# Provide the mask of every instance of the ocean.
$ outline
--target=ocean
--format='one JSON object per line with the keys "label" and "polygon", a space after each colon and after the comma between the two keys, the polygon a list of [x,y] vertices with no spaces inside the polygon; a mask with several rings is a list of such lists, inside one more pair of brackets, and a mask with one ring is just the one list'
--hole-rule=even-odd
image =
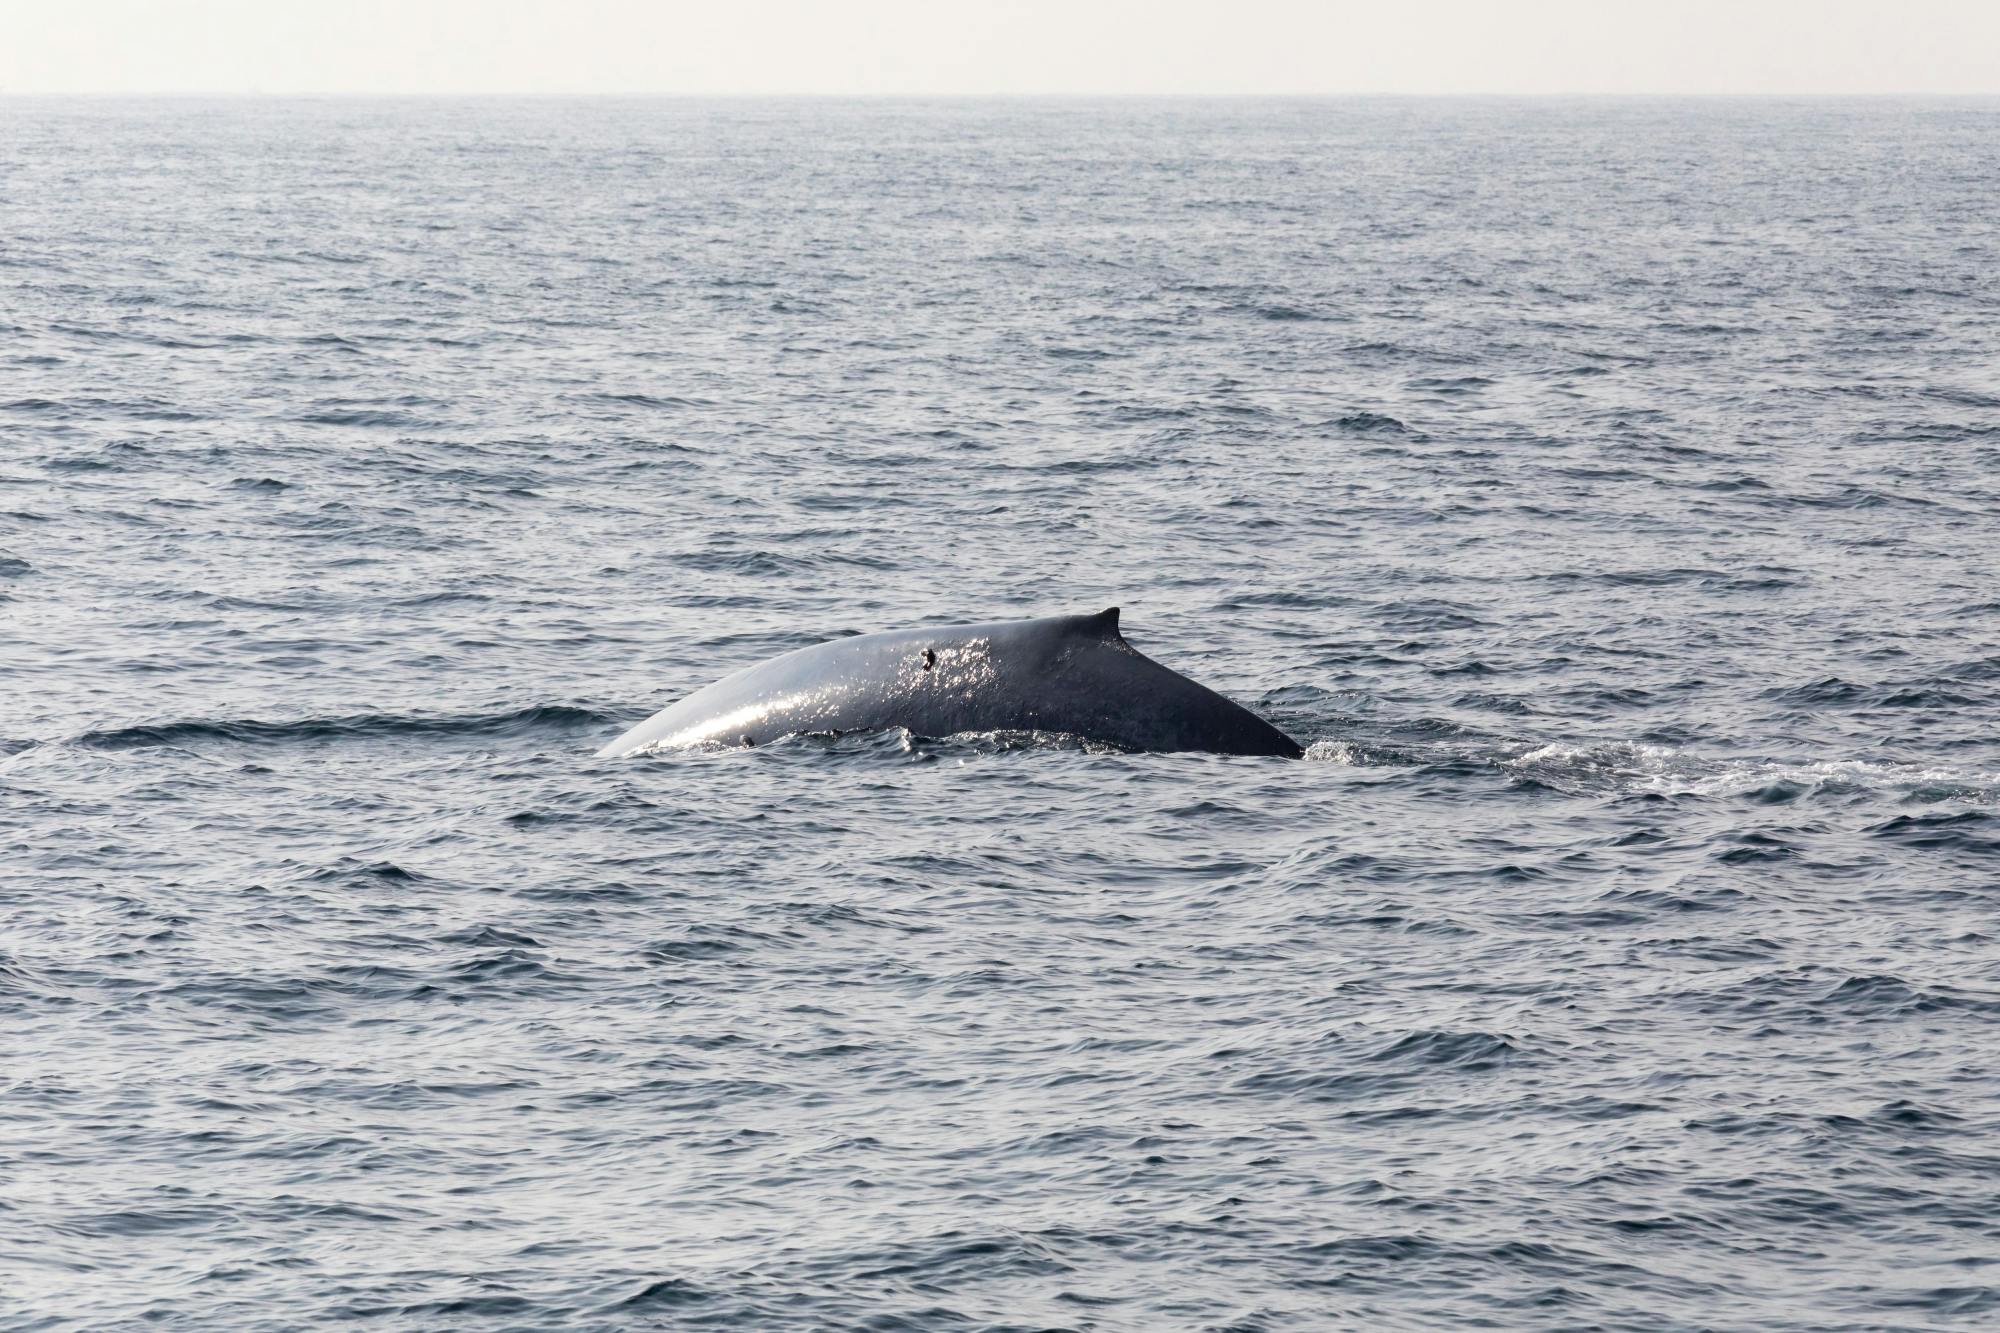
{"label": "ocean", "polygon": [[[2000,102],[1975,100],[13,100],[0,106],[0,1318],[6,1330],[391,1328],[1072,1329],[1928,1329],[2000,1322]],[[864,735],[612,762],[592,752],[664,703],[767,656],[850,632],[1097,611],[1116,604],[1138,649],[1257,710],[1309,746],[1305,761],[1107,752],[1061,737]]]}

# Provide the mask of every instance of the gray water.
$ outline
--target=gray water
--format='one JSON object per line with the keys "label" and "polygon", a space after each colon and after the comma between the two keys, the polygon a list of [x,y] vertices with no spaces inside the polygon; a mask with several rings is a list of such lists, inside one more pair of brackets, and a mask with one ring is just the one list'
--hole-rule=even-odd
{"label": "gray water", "polygon": [[[819,102],[11,100],[0,104],[0,1315],[6,1329],[289,1328],[348,1319],[388,1328],[1937,1328],[2000,1320],[2000,230],[2000,102]],[[1136,647],[1258,710],[1311,746],[1306,762],[1093,752],[1063,738],[858,736],[610,763],[591,751],[672,698],[772,654],[844,633],[1116,606]]]}

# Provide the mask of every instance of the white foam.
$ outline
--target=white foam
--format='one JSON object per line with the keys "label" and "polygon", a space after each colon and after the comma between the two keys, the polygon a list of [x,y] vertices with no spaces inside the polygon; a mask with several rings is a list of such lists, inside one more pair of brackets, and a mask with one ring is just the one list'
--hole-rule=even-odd
{"label": "white foam", "polygon": [[1743,792],[1783,782],[1808,789],[1848,785],[1867,788],[1952,787],[1963,797],[2000,800],[2000,773],[1913,763],[1853,759],[1806,762],[1771,759],[1735,759],[1716,757],[1666,746],[1629,742],[1569,743],[1555,741],[1500,761],[1501,766],[1562,786],[1571,783],[1668,794],[1715,795]]}
{"label": "white foam", "polygon": [[1325,740],[1311,742],[1305,749],[1303,757],[1308,761],[1334,764],[1340,766],[1355,766],[1360,763],[1359,751],[1352,745],[1346,742]]}

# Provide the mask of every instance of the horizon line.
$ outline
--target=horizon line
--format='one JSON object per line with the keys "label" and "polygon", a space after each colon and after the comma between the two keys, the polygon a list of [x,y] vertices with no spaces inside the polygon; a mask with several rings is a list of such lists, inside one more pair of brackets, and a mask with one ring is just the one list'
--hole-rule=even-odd
{"label": "horizon line", "polygon": [[1431,91],[1385,90],[1351,91],[1103,91],[1073,90],[999,91],[774,91],[770,90],[682,91],[646,90],[525,90],[219,89],[99,89],[17,90],[0,88],[0,98],[240,98],[462,99],[519,98],[698,100],[1093,100],[1330,100],[1403,99],[1407,100],[1534,99],[1804,99],[2000,99],[2000,90],[1895,90],[1885,91],[1789,90],[1724,91],[1710,90],[1477,90]]}

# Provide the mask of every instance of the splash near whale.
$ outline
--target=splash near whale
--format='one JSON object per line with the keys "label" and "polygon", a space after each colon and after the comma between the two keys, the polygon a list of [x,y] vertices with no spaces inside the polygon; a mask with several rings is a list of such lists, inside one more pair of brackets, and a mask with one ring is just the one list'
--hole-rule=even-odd
{"label": "splash near whale", "polygon": [[1119,634],[1117,607],[1097,614],[883,632],[839,639],[784,654],[709,685],[632,728],[598,752],[599,757],[622,757],[693,745],[760,745],[788,734],[870,732],[901,728],[929,738],[998,730],[1060,733],[1136,751],[1301,757],[1302,749],[1292,738],[1240,705],[1137,652]]}

